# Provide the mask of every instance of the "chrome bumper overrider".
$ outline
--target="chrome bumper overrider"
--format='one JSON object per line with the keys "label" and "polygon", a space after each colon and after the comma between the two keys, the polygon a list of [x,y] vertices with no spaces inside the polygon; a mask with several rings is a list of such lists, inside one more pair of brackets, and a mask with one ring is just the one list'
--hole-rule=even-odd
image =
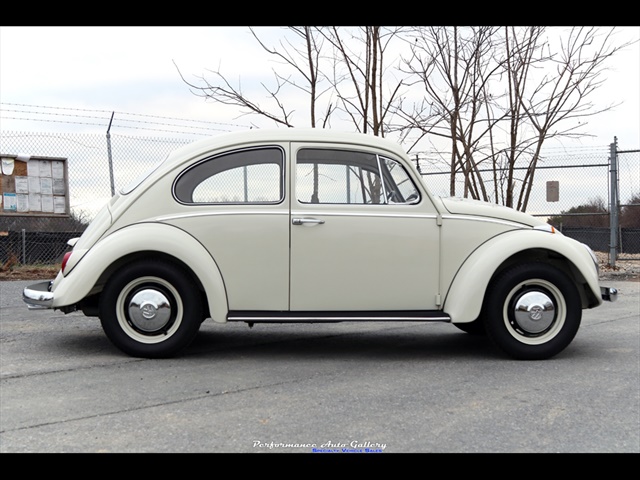
{"label": "chrome bumper overrider", "polygon": [[53,305],[53,293],[50,291],[53,281],[45,281],[26,287],[23,291],[23,300],[27,305],[29,309],[50,309]]}
{"label": "chrome bumper overrider", "polygon": [[601,295],[603,300],[608,301],[615,302],[617,299],[618,292],[616,288],[610,287],[600,287],[601,289]]}

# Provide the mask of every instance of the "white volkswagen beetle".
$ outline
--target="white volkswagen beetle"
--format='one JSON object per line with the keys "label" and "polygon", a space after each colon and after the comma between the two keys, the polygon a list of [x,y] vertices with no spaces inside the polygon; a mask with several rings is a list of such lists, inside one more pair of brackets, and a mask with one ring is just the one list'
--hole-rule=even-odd
{"label": "white volkswagen beetle", "polygon": [[546,359],[559,353],[572,341],[580,325],[582,310],[616,298],[616,289],[599,286],[597,262],[590,248],[558,233],[552,226],[527,214],[496,205],[432,196],[404,151],[393,142],[373,136],[308,129],[278,129],[225,134],[177,149],[140,181],[124,189],[110,200],[79,239],[74,239],[55,280],[33,285],[24,290],[23,299],[31,308],[51,308],[99,317],[106,335],[122,352],[139,357],[165,357],[177,354],[191,342],[205,318],[220,323],[374,321],[449,322],[469,333],[485,333],[505,353],[517,359]]}

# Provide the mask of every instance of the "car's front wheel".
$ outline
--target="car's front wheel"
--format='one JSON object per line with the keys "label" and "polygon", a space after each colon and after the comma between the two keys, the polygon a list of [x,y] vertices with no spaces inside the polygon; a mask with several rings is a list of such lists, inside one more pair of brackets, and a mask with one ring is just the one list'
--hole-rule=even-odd
{"label": "car's front wheel", "polygon": [[502,273],[491,283],[487,292],[484,315],[484,325],[488,335],[499,348],[516,359],[537,360],[550,358],[565,349],[575,337],[581,322],[582,311],[580,296],[574,283],[565,273],[550,265],[541,263],[529,263],[515,266]]}
{"label": "car's front wheel", "polygon": [[187,346],[197,334],[203,317],[202,304],[199,292],[186,272],[178,266],[168,262],[145,260],[128,265],[114,274],[105,286],[99,302],[99,315],[104,332],[114,345],[127,354],[138,357],[153,358],[160,358],[173,356]]}

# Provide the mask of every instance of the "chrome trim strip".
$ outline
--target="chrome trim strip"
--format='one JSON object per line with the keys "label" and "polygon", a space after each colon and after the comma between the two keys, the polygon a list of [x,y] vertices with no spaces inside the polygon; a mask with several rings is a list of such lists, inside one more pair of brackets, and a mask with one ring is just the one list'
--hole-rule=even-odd
{"label": "chrome trim strip", "polygon": [[516,222],[502,219],[491,217],[465,215],[451,214],[446,214],[441,216],[444,219],[474,221],[492,223],[496,223],[505,225],[512,226],[519,228],[527,228],[526,224]]}
{"label": "chrome trim strip", "polygon": [[451,322],[450,316],[414,316],[410,317],[402,316],[391,316],[387,317],[375,316],[288,316],[240,316],[229,316],[227,321],[250,321],[277,322],[298,321],[321,322],[344,321],[368,321],[372,322],[379,321],[415,321],[419,322],[432,321],[436,321]]}
{"label": "chrome trim strip", "polygon": [[[338,216],[383,217],[410,218],[436,219],[438,214],[415,214],[393,213],[383,213],[375,212],[371,213],[351,212],[344,212],[292,211],[291,216],[298,216],[302,217],[310,215],[317,216]],[[228,211],[213,212],[211,211],[168,215],[154,218],[154,220],[160,222],[186,218],[190,218],[212,216],[235,215],[289,215],[288,210],[276,211],[253,210],[249,211],[236,210],[232,211]]]}
{"label": "chrome trim strip", "polygon": [[239,211],[236,210],[232,211],[210,212],[212,211],[178,214],[174,214],[158,217],[153,220],[160,222],[185,218],[190,218],[214,216],[237,215],[279,215],[288,216],[289,214],[288,210],[276,211]]}
{"label": "chrome trim strip", "polygon": [[[292,210],[291,215],[294,216],[303,216],[307,215],[320,216],[333,216],[372,217],[385,217],[408,218],[414,218],[437,219],[437,213],[423,214],[415,214],[391,212],[390,213],[382,212],[365,212],[355,211],[346,212],[306,210]],[[389,208],[389,205],[385,204],[385,208]],[[403,206],[403,204],[393,204],[396,205]]]}
{"label": "chrome trim strip", "polygon": [[[436,213],[423,214],[419,213],[414,214],[393,212],[366,212],[354,211],[346,212],[307,210],[298,210],[291,210],[291,216],[303,216],[312,214],[315,216],[328,216],[343,217],[347,216],[356,217],[386,217],[435,219],[439,217]],[[214,211],[174,214],[155,218],[156,221],[165,221],[183,218],[187,218],[207,216],[230,215],[289,215],[289,211],[284,209],[280,211],[250,210]],[[523,228],[523,224],[506,220],[488,217],[479,217],[464,215],[448,215],[442,215],[442,219],[475,221],[482,222],[502,224],[519,228]],[[384,208],[388,208],[387,204]]]}

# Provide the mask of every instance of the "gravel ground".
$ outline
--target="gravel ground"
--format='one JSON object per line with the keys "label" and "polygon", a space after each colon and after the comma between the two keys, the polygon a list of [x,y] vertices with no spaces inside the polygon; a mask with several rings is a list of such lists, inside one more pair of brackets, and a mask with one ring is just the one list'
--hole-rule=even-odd
{"label": "gravel ground", "polygon": [[619,280],[640,281],[640,255],[621,254],[615,262],[615,266],[613,267],[609,265],[609,257],[608,253],[600,252],[595,252],[600,264],[600,278],[607,280]]}

